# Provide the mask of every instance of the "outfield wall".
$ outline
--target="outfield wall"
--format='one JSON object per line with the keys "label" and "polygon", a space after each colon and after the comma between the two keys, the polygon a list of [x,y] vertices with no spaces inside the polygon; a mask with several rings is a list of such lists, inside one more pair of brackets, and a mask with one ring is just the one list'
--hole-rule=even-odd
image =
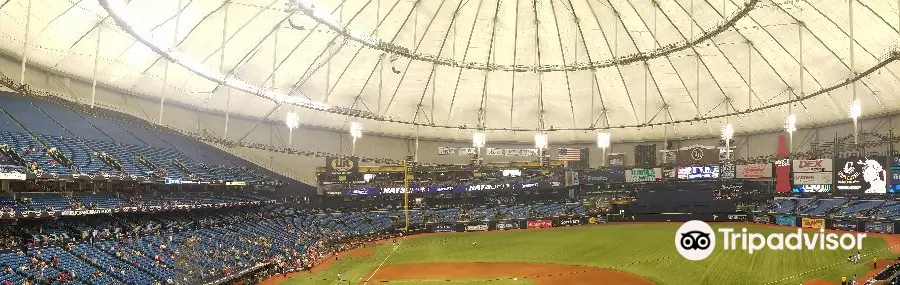
{"label": "outfield wall", "polygon": [[603,218],[599,219],[591,217],[558,217],[542,219],[519,219],[507,220],[485,221],[468,221],[437,223],[431,223],[426,225],[425,232],[468,232],[491,231],[513,230],[524,229],[532,229],[562,227],[601,223],[607,221]]}

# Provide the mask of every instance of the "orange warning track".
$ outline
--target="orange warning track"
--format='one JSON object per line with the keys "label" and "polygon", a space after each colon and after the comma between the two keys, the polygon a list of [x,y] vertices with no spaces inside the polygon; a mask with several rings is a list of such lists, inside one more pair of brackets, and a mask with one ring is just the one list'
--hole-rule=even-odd
{"label": "orange warning track", "polygon": [[649,285],[655,283],[647,279],[621,271],[580,266],[553,264],[527,263],[498,263],[476,262],[455,262],[447,263],[398,264],[382,267],[369,283],[376,284],[387,281],[414,280],[492,279],[507,279],[516,278],[529,280],[539,285],[558,285],[563,284],[582,285],[608,284],[631,285]]}

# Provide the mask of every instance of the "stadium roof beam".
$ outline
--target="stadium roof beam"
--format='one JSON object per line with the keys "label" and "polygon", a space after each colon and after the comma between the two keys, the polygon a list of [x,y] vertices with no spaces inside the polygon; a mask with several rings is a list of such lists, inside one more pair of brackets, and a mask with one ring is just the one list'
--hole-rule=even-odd
{"label": "stadium roof beam", "polygon": [[[581,21],[575,12],[574,6],[572,0],[566,0],[569,5],[566,7],[573,18],[578,33],[578,37],[581,39],[582,47],[584,47],[586,56],[589,62],[593,62],[591,52],[586,43],[583,30],[581,26]],[[594,118],[595,105],[594,90],[597,90],[601,105],[601,109],[606,110],[606,104],[602,92],[600,92],[598,81],[596,77],[595,69],[591,69],[591,114],[590,116],[592,123],[590,127],[595,127]],[[576,38],[576,50],[578,43]],[[600,114],[606,114],[604,111]]]}
{"label": "stadium roof beam", "polygon": [[[482,9],[483,0],[479,0],[479,2],[476,15],[473,19],[473,24],[471,30],[470,28],[469,36],[467,40],[466,47],[463,52],[463,61],[465,61],[468,55],[469,48],[471,44],[472,35],[476,26],[475,23]],[[458,72],[457,79],[453,89],[453,94],[451,98],[451,102],[448,109],[447,120],[445,121],[449,122],[452,115],[453,109],[455,102],[460,80],[462,73],[463,68],[460,68]],[[454,39],[453,43],[454,49],[454,56],[455,58],[456,36],[455,37],[456,30],[456,26],[453,26],[454,30]],[[454,20],[456,19],[458,12],[462,9],[463,5],[460,5],[458,9],[454,13]],[[461,2],[461,4],[469,3],[467,1]],[[455,22],[455,21],[451,23],[452,26]]]}
{"label": "stadium roof beam", "polygon": [[[613,52],[613,58],[618,57],[618,40],[619,26],[621,25],[626,29],[625,33],[627,34],[634,45],[633,39],[627,29],[627,27],[624,27],[624,23],[618,10],[614,7],[610,0],[607,0],[608,7],[612,10],[614,15],[615,15],[616,21],[613,45],[610,45],[608,37],[599,21],[599,18],[591,5],[589,5],[599,28],[609,49]],[[623,74],[619,65],[616,65],[616,69],[620,82],[621,82],[631,108],[633,117],[639,126],[643,124],[637,116],[637,114],[632,97],[631,92],[624,78]],[[604,112],[608,113],[608,109]]]}
{"label": "stadium roof beam", "polygon": [[[566,82],[566,86],[570,108],[571,113],[572,125],[574,127],[578,127],[575,115],[574,101],[573,98],[571,84],[568,71],[562,71],[564,75]],[[557,34],[557,38],[560,51],[560,57],[564,65],[568,65],[567,61],[565,57],[564,49],[562,41],[562,34]],[[560,28],[555,6],[553,0],[550,0],[549,2],[555,26],[559,32]],[[576,54],[577,57],[577,51]]]}
{"label": "stadium roof beam", "polygon": [[[318,55],[313,59],[312,64],[309,65],[299,78],[297,82],[294,83],[287,93],[287,94],[291,94],[303,86],[326,62],[330,64],[331,58],[341,51],[348,41],[345,37],[337,51],[332,51],[329,55],[325,62],[321,62],[318,64],[313,64],[319,61],[323,55],[331,49],[335,41],[342,35],[336,34],[328,43]],[[350,19],[347,24],[352,23],[373,0],[369,0]],[[339,9],[343,10],[345,1],[342,1],[332,12],[332,14]],[[333,89],[328,87],[328,82],[326,82],[326,101],[327,103],[327,96],[331,93],[327,91]],[[287,59],[285,58],[278,67],[279,69]],[[348,63],[348,67],[356,57],[355,54],[352,60]],[[383,22],[379,22],[376,27],[377,30]],[[273,72],[269,77],[274,77],[277,72]],[[389,12],[390,13],[396,6],[396,2]],[[310,30],[309,35],[314,32],[315,28]],[[315,26],[316,28],[321,24],[318,21]],[[355,53],[358,54],[362,47]]]}

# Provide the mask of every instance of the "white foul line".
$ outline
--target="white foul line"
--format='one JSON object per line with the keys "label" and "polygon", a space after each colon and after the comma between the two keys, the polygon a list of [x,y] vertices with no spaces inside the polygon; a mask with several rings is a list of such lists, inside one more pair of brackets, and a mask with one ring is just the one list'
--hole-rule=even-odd
{"label": "white foul line", "polygon": [[402,239],[397,243],[392,250],[387,256],[375,270],[366,280],[363,284],[368,284],[368,283],[375,275],[378,271],[384,264],[399,247],[402,243],[404,239]]}

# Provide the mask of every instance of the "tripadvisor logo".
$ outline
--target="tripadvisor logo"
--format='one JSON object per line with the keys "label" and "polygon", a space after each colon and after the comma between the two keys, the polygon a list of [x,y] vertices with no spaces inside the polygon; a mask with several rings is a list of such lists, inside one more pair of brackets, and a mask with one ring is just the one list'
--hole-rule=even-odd
{"label": "tripadvisor logo", "polygon": [[[745,227],[738,231],[733,228],[721,228],[717,230],[721,235],[722,250],[736,250],[745,251],[750,254],[763,249],[776,250],[834,250],[841,249],[845,250],[862,249],[862,241],[867,235],[863,233],[852,234],[848,233],[841,234],[831,233],[826,234],[822,228],[817,232],[810,232],[804,233],[799,227],[795,233],[774,233],[766,234],[749,232]],[[702,260],[708,257],[716,247],[716,235],[712,228],[705,222],[697,220],[693,220],[685,223],[678,229],[675,235],[675,245],[678,252],[685,258],[689,260]]]}

